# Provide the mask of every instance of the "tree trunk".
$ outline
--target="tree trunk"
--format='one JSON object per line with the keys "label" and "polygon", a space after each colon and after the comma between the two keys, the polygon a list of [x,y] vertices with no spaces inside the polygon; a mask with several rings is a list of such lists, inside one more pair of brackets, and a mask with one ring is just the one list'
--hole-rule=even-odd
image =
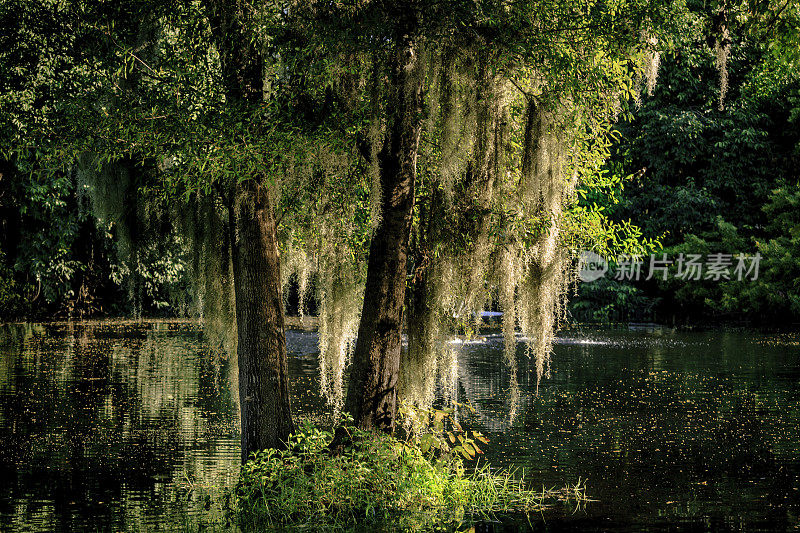
{"label": "tree trunk", "polygon": [[416,43],[401,31],[396,42],[390,79],[390,111],[386,137],[379,157],[382,194],[382,220],[371,241],[364,301],[345,408],[354,418],[356,425],[363,429],[393,430],[395,421],[398,377],[400,364],[402,313],[405,295],[408,246],[412,220],[417,153],[422,117],[422,81],[419,53]]}
{"label": "tree trunk", "polygon": [[[438,311],[431,307],[434,290],[431,280],[433,261],[433,246],[440,240],[441,225],[446,219],[446,201],[442,190],[434,187],[429,197],[418,198],[417,210],[419,221],[412,234],[409,254],[413,272],[406,288],[406,308],[405,321],[408,341],[407,348],[402,354],[400,373],[400,395],[420,400],[421,396],[415,396],[414,391],[427,391],[431,377],[426,367],[433,353],[431,343],[431,317]],[[420,369],[427,371],[421,376]]]}
{"label": "tree trunk", "polygon": [[281,291],[279,257],[277,243],[276,224],[267,188],[252,179],[236,186],[235,211],[232,217],[233,239],[233,263],[238,343],[237,347],[241,417],[241,455],[243,463],[252,452],[269,448],[282,448],[294,429],[290,410],[288,370],[284,328],[283,301]]}
{"label": "tree trunk", "polygon": [[400,388],[399,392],[403,397],[417,399],[412,392],[418,390],[426,391],[429,383],[425,374],[420,375],[420,369],[427,370],[424,365],[431,360],[426,357],[432,353],[427,351],[430,347],[428,341],[431,335],[430,326],[430,315],[434,312],[430,303],[429,265],[424,265],[417,268],[412,279],[408,285],[406,296],[406,314],[405,318],[408,343],[407,348],[401,355],[401,365],[399,377]]}

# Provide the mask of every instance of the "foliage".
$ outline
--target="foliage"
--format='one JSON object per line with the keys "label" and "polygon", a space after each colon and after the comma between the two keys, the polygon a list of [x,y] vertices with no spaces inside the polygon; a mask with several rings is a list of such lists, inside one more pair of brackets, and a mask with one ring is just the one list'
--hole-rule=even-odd
{"label": "foliage", "polygon": [[107,260],[110,243],[108,232],[95,231],[93,221],[76,187],[74,179],[62,174],[52,179],[46,179],[11,168],[2,173],[0,180],[0,233],[2,237],[7,275],[12,282],[16,305],[0,309],[0,318],[24,315],[51,315],[86,316],[119,299],[119,295],[110,279],[110,265]]}
{"label": "foliage", "polygon": [[0,248],[0,317],[14,316],[19,313],[23,305],[22,299],[11,270],[5,265],[5,255]]}
{"label": "foliage", "polygon": [[[793,282],[778,280],[792,271],[790,224],[774,224],[775,210],[786,212],[797,181],[798,148],[800,144],[797,105],[800,86],[795,53],[787,51],[787,42],[797,43],[797,8],[791,3],[690,3],[684,29],[675,35],[676,47],[662,55],[660,81],[651,95],[645,95],[630,119],[617,126],[622,137],[605,169],[619,176],[631,176],[617,196],[620,202],[607,205],[606,213],[613,221],[635,221],[645,239],[656,239],[673,258],[680,253],[762,253],[762,280],[742,282],[685,281],[597,282],[581,288],[572,308],[585,318],[640,316],[684,324],[722,321],[757,324],[784,324],[797,321]],[[730,40],[726,57],[726,95],[721,99],[718,30],[726,16]]]}
{"label": "foliage", "polygon": [[404,422],[404,426],[407,433],[406,442],[420,449],[422,453],[443,460],[456,458],[460,456],[467,460],[475,459],[477,455],[483,453],[479,447],[478,442],[488,445],[489,441],[481,432],[464,430],[458,421],[456,416],[459,409],[474,412],[474,408],[466,404],[453,403],[451,407],[445,407],[440,409],[432,408],[421,408],[408,401],[404,401],[398,411],[398,415]]}
{"label": "foliage", "polygon": [[[557,498],[554,492],[528,490],[524,481],[505,471],[492,471],[485,465],[469,471],[459,458],[447,453],[436,453],[435,445],[422,449],[427,440],[402,440],[392,436],[346,428],[353,442],[340,455],[332,455],[328,449],[334,435],[308,423],[291,438],[287,450],[265,450],[252,455],[242,469],[234,500],[234,508],[240,524],[247,530],[267,526],[289,525],[329,530],[355,525],[376,524],[389,520],[399,529],[425,530],[457,525],[468,515],[489,515],[495,511],[528,513],[542,510],[547,500]],[[578,487],[569,495],[582,499],[582,489]],[[445,412],[439,411],[432,415],[441,422]]]}
{"label": "foliage", "polygon": [[96,203],[100,196],[82,177],[77,154],[88,160],[78,141],[99,132],[87,133],[95,124],[76,114],[81,102],[92,101],[88,106],[101,112],[103,106],[101,62],[92,35],[99,30],[86,20],[131,16],[137,14],[130,2],[111,7],[72,2],[22,2],[11,0],[0,5],[0,23],[5,29],[0,39],[0,70],[4,83],[0,91],[0,229],[19,299],[26,303],[16,311],[31,316],[86,316],[99,313],[136,315],[186,312],[182,300],[176,293],[185,290],[179,279],[184,263],[173,246],[160,246],[152,240],[132,252],[133,231],[139,230],[138,237],[153,229],[135,218],[144,208],[125,186],[131,182],[116,173],[110,179],[119,195],[113,199],[124,208],[110,217]]}
{"label": "foliage", "polygon": [[673,253],[690,250],[694,253],[706,253],[713,250],[736,255],[741,252],[755,249],[761,256],[757,279],[750,279],[744,282],[733,280],[717,283],[702,281],[689,286],[672,287],[665,283],[660,284],[663,289],[674,294],[676,304],[684,307],[689,312],[705,312],[731,320],[744,318],[753,324],[761,326],[784,324],[800,317],[800,207],[800,187],[796,185],[773,190],[762,210],[770,222],[765,227],[767,238],[744,238],[736,227],[719,219],[717,230],[700,236],[688,235],[685,242],[672,248]]}
{"label": "foliage", "polygon": [[655,239],[643,239],[634,224],[609,218],[599,198],[616,190],[621,180],[601,168],[615,137],[612,125],[624,113],[643,85],[654,83],[658,53],[674,16],[681,12],[681,2],[650,3],[624,2],[614,5],[590,3],[584,13],[572,4],[557,2],[518,3],[510,6],[488,2],[477,16],[465,5],[462,24],[452,31],[452,41],[431,47],[431,71],[425,93],[431,103],[420,146],[419,183],[411,242],[408,313],[409,351],[402,364],[400,387],[403,394],[420,405],[429,405],[437,388],[446,395],[452,390],[455,355],[439,341],[455,329],[475,330],[475,317],[488,306],[502,311],[506,353],[513,390],[516,382],[516,329],[523,331],[539,379],[546,374],[554,331],[564,318],[566,295],[575,275],[570,251],[587,247],[608,256],[626,250],[653,249]]}
{"label": "foliage", "polygon": [[571,321],[607,324],[632,321],[652,321],[654,307],[658,304],[658,301],[645,295],[642,290],[630,284],[612,279],[610,274],[593,282],[578,285],[576,294],[571,300],[569,308]]}
{"label": "foliage", "polygon": [[[19,305],[0,310],[0,316],[8,317],[16,315],[85,317],[97,314],[124,314],[137,316],[143,313],[180,315],[185,312],[185,283],[183,275],[185,260],[179,247],[167,238],[159,238],[155,231],[150,234],[142,216],[133,210],[140,230],[135,238],[126,232],[125,213],[109,218],[99,215],[99,206],[92,206],[85,181],[69,170],[50,176],[37,172],[26,172],[16,169],[5,174],[0,184],[0,224],[5,248],[8,276],[13,279],[14,293]],[[135,253],[131,240],[137,240]],[[125,203],[124,195],[119,202]]]}

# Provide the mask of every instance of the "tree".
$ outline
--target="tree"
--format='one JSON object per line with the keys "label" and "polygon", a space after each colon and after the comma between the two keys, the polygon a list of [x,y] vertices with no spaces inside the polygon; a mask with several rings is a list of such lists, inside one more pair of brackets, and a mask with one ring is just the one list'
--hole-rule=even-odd
{"label": "tree", "polygon": [[[260,128],[260,122],[274,105],[275,96],[263,85],[264,57],[251,37],[252,19],[243,2],[225,1],[170,5],[131,1],[110,6],[77,0],[49,5],[59,16],[47,34],[26,22],[37,6],[19,5],[20,21],[15,27],[20,49],[39,38],[49,46],[39,55],[17,57],[17,67],[35,70],[52,54],[66,57],[59,69],[45,71],[53,91],[45,97],[55,109],[47,114],[41,130],[16,137],[15,158],[32,162],[32,171],[40,175],[78,173],[102,202],[102,191],[117,192],[106,184],[131,179],[131,194],[119,207],[126,209],[150,195],[165,199],[155,217],[170,215],[175,223],[188,221],[182,238],[193,244],[197,255],[207,255],[194,263],[198,292],[206,297],[201,308],[209,315],[228,312],[232,304],[236,321],[217,327],[220,334],[235,330],[235,349],[238,358],[242,429],[242,461],[255,450],[283,446],[292,430],[276,220],[270,186],[279,152],[264,150],[261,156],[240,166],[241,153],[260,150],[280,137],[273,128]],[[30,80],[11,92],[11,98],[42,88]],[[227,297],[225,285],[232,285],[232,298]],[[202,289],[213,285],[218,295]],[[117,223],[125,222],[117,212]]]}
{"label": "tree", "polygon": [[[234,204],[228,207],[230,223],[236,316],[242,446],[242,461],[246,460],[250,453],[262,449],[283,447],[294,428],[290,408],[288,367],[284,328],[283,303],[275,216],[264,174],[238,176],[233,192]],[[263,86],[263,59],[243,29],[245,4],[234,0],[209,0],[208,7],[211,29],[219,55],[226,105],[246,108],[257,107],[263,99],[272,97]]]}
{"label": "tree", "polygon": [[[553,332],[569,280],[569,249],[579,240],[605,247],[614,236],[597,212],[575,206],[575,185],[596,179],[610,140],[609,127],[655,62],[655,45],[671,5],[641,1],[572,3],[555,0],[536,2],[331,2],[250,4],[231,0],[174,4],[129,0],[109,6],[74,0],[56,5],[66,17],[55,33],[54,47],[71,50],[68,73],[55,72],[58,109],[37,141],[41,171],[56,167],[78,172],[89,185],[108,184],[123,175],[139,200],[145,197],[167,199],[157,218],[166,213],[195,254],[188,263],[207,324],[239,352],[244,456],[260,447],[279,446],[291,429],[282,318],[279,245],[289,252],[336,233],[328,223],[316,224],[300,212],[308,205],[331,221],[357,214],[347,236],[335,238],[351,247],[346,254],[319,247],[324,281],[322,351],[323,381],[341,378],[355,311],[346,310],[347,321],[332,320],[338,299],[357,302],[358,290],[340,288],[361,281],[359,273],[345,275],[342,264],[357,265],[369,239],[365,286],[346,405],[362,428],[393,429],[401,367],[401,333],[404,320],[410,324],[412,349],[402,365],[409,373],[420,367],[428,384],[432,340],[444,325],[468,327],[489,298],[504,309],[507,355],[511,366],[516,325],[529,337],[540,375],[544,373]],[[342,206],[321,198],[331,181],[338,181]],[[363,218],[366,180],[370,179],[370,224]],[[229,317],[235,315],[236,341],[230,341]],[[304,260],[288,257],[291,266],[305,271]],[[410,284],[414,301],[405,305]]]}
{"label": "tree", "polygon": [[416,162],[423,115],[422,49],[419,42],[415,6],[399,2],[393,7],[398,23],[392,30],[392,45],[390,49],[386,133],[379,156],[381,196],[381,220],[373,235],[370,246],[364,301],[353,358],[346,408],[361,429],[393,430],[397,404],[397,383],[400,365],[402,316],[405,294],[409,236],[411,228],[416,176]]}
{"label": "tree", "polygon": [[[544,370],[552,333],[568,280],[566,243],[579,233],[560,229],[593,220],[586,213],[567,209],[577,181],[589,178],[607,152],[609,123],[634,91],[633,78],[644,76],[644,58],[653,56],[653,39],[658,36],[669,5],[634,2],[611,6],[591,2],[581,7],[555,1],[508,4],[500,2],[436,3],[408,1],[390,4],[311,3],[288,11],[299,23],[289,22],[288,28],[309,27],[318,32],[295,35],[297,42],[317,41],[334,58],[369,56],[365,67],[358,70],[365,100],[377,93],[379,102],[361,133],[364,158],[378,168],[380,214],[372,237],[365,293],[345,407],[362,428],[393,429],[400,375],[401,332],[404,319],[410,324],[409,357],[402,363],[413,380],[429,381],[434,330],[419,324],[431,318],[438,323],[454,315],[465,324],[483,307],[487,293],[499,295],[508,317],[506,328],[509,352],[515,347],[514,327],[533,334],[540,375]],[[414,264],[409,264],[409,246],[413,227],[418,228]],[[414,286],[414,301],[404,307],[408,285]],[[414,209],[421,190],[426,202]],[[598,226],[594,236],[609,234]]]}

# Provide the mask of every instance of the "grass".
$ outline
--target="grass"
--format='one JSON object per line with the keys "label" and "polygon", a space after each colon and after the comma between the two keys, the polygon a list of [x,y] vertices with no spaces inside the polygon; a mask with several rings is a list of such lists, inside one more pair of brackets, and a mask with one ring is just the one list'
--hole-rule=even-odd
{"label": "grass", "polygon": [[470,517],[490,517],[497,513],[538,513],[557,500],[586,501],[581,484],[558,491],[528,489],[524,480],[508,471],[492,471],[487,465],[467,471],[460,457],[426,445],[427,453],[419,445],[419,439],[401,440],[389,435],[368,433],[349,428],[352,440],[339,455],[333,455],[327,449],[334,435],[307,424],[303,429],[291,438],[287,450],[267,450],[254,454],[242,469],[232,502],[235,519],[244,530],[289,526],[317,531],[349,529],[354,526],[378,528],[380,524],[391,524],[391,530],[437,530],[454,528]]}

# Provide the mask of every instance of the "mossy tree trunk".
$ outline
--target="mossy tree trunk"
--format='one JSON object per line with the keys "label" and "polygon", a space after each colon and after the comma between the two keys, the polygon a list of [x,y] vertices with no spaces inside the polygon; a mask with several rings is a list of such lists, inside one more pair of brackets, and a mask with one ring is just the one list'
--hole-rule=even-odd
{"label": "mossy tree trunk", "polygon": [[237,347],[241,425],[242,461],[246,460],[250,453],[262,449],[284,447],[287,438],[293,430],[289,396],[288,366],[285,339],[282,291],[275,219],[267,188],[255,180],[248,180],[237,186],[235,204],[233,247],[232,254],[238,342]]}
{"label": "mossy tree trunk", "polygon": [[[286,351],[279,253],[277,243],[277,225],[264,176],[245,177],[234,188],[232,212],[230,218],[236,315],[241,423],[241,455],[243,463],[252,452],[268,448],[282,448],[294,429],[290,406],[287,356]],[[208,0],[207,5],[210,22],[220,56],[226,99],[233,109],[245,109],[259,105],[264,98],[263,73],[263,59],[245,31],[246,4],[236,0]]]}
{"label": "mossy tree trunk", "polygon": [[390,431],[394,428],[401,349],[402,312],[405,295],[408,250],[413,211],[417,153],[423,113],[422,77],[419,71],[420,49],[411,35],[414,24],[400,23],[391,65],[388,128],[379,158],[382,193],[382,217],[371,241],[363,307],[353,359],[350,382],[345,408],[354,418],[356,424],[363,429],[376,429]]}

